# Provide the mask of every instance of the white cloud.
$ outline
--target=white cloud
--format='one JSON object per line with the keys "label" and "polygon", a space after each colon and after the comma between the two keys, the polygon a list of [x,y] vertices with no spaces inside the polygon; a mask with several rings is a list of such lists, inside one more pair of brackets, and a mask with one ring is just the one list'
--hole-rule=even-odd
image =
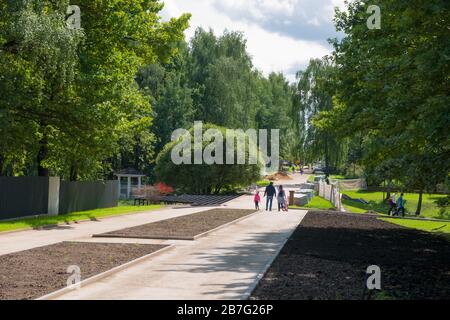
{"label": "white cloud", "polygon": [[268,32],[254,25],[247,27],[244,31],[247,36],[248,51],[252,55],[254,64],[260,70],[267,74],[273,71],[285,73],[289,80],[293,81],[297,70],[293,71],[293,66],[306,67],[311,57],[321,57],[329,53],[329,49],[321,45],[311,41],[306,41],[298,40],[278,34]]}
{"label": "white cloud", "polygon": [[289,16],[293,14],[295,9],[295,4],[298,0],[230,0],[226,1],[216,0],[212,0],[216,4],[228,9],[228,10],[238,12],[242,12],[259,20],[265,20],[270,19],[271,16],[275,14],[281,14]]}
{"label": "white cloud", "polygon": [[[326,37],[319,34],[314,39],[314,28],[323,25],[325,20],[330,25],[334,6],[343,4],[343,0],[164,0],[165,7],[162,13],[164,19],[179,16],[183,13],[188,12],[193,13],[190,22],[191,27],[186,31],[186,36],[189,40],[194,34],[196,27],[202,27],[207,30],[211,27],[218,36],[226,29],[236,31],[243,31],[247,39],[247,48],[252,57],[255,67],[267,74],[273,71],[285,73],[290,81],[295,80],[295,72],[306,66],[311,58],[319,58],[331,52],[331,48],[326,42]],[[307,10],[311,6],[317,10],[311,12]],[[299,23],[299,17],[304,18]],[[322,9],[319,13],[317,8]]]}

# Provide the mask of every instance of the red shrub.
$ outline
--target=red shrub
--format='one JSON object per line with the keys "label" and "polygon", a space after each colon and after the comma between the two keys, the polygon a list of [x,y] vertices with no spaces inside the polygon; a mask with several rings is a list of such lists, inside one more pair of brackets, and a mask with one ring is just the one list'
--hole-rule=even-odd
{"label": "red shrub", "polygon": [[174,189],[171,187],[161,182],[155,184],[155,188],[158,190],[159,194],[164,195],[169,194],[174,192]]}

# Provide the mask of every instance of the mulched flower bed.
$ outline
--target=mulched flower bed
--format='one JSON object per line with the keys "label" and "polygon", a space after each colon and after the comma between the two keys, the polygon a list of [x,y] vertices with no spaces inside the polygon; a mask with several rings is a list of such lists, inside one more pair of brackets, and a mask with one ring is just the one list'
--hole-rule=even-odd
{"label": "mulched flower bed", "polygon": [[162,245],[131,244],[90,243],[72,242],[63,242],[55,244],[0,256],[0,300],[35,299],[60,289],[67,285],[67,280],[71,274],[67,273],[67,268],[72,265],[79,265],[81,273],[81,281],[100,273],[104,272],[118,266],[166,247]]}
{"label": "mulched flower bed", "polygon": [[[450,299],[450,242],[439,236],[391,224],[372,217],[334,212],[309,212],[288,241],[253,293],[250,299],[256,300],[275,299]],[[381,290],[370,291],[366,290],[366,268],[371,265],[378,265],[381,269]]]}
{"label": "mulched flower bed", "polygon": [[166,239],[189,240],[194,240],[198,235],[216,228],[222,225],[251,214],[256,210],[230,209],[213,209],[206,211],[178,217],[124,229],[96,235],[94,237],[136,238],[151,239]]}

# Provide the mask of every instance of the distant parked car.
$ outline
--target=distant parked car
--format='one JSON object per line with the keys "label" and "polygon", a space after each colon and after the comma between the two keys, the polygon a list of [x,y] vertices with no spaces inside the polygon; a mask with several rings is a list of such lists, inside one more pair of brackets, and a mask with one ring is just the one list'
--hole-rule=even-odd
{"label": "distant parked car", "polygon": [[313,170],[313,174],[324,174],[324,169],[320,167],[315,168]]}
{"label": "distant parked car", "polygon": [[327,173],[329,174],[333,174],[337,172],[337,168],[335,167],[316,167],[313,169],[313,173],[316,174],[323,174]]}

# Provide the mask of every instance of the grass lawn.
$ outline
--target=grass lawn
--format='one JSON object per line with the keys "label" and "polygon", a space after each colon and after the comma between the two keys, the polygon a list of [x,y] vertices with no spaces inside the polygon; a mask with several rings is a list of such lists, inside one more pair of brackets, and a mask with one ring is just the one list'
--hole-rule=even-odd
{"label": "grass lawn", "polygon": [[314,182],[315,175],[309,175],[309,178],[308,176],[307,182],[311,183],[315,183]]}
{"label": "grass lawn", "polygon": [[330,175],[330,179],[345,179],[347,178],[343,175]]}
{"label": "grass lawn", "polygon": [[28,218],[12,221],[6,221],[0,222],[0,232],[31,228],[35,228],[63,223],[68,223],[86,220],[95,220],[98,218],[110,216],[121,215],[157,209],[163,207],[161,205],[137,206],[127,205],[123,202],[117,207],[100,209],[78,212],[55,216],[48,216]]}
{"label": "grass lawn", "polygon": [[398,219],[386,218],[380,218],[380,220],[386,221],[395,224],[410,228],[412,228],[428,232],[436,233],[441,234],[450,240],[450,222],[423,221],[415,220]]}
{"label": "grass lawn", "polygon": [[315,196],[307,205],[303,206],[289,206],[292,208],[299,208],[304,209],[302,208],[315,209],[330,210],[334,210],[335,208],[331,202],[321,197],[317,196]]}
{"label": "grass lawn", "polygon": [[352,176],[338,175],[330,175],[330,179],[346,180],[347,179],[360,179],[356,176]]}
{"label": "grass lawn", "polygon": [[[385,214],[387,213],[388,209],[387,203],[383,199],[383,192],[374,192],[362,190],[354,191],[355,190],[347,191],[345,190],[340,192],[354,198],[361,198],[369,202],[369,205],[347,200],[342,200],[345,209],[350,212],[359,213],[364,213],[368,211],[372,211]],[[421,215],[422,217],[437,218],[441,218],[450,219],[450,213],[448,212],[443,216],[439,216],[439,210],[434,201],[441,197],[445,197],[445,195],[427,194],[423,194],[422,210]],[[406,201],[406,214],[414,215],[418,201],[418,193],[405,193],[404,198]]]}
{"label": "grass lawn", "polygon": [[260,180],[256,182],[256,185],[260,187],[265,187],[269,185],[270,183],[271,182],[267,179],[262,179],[264,180]]}

